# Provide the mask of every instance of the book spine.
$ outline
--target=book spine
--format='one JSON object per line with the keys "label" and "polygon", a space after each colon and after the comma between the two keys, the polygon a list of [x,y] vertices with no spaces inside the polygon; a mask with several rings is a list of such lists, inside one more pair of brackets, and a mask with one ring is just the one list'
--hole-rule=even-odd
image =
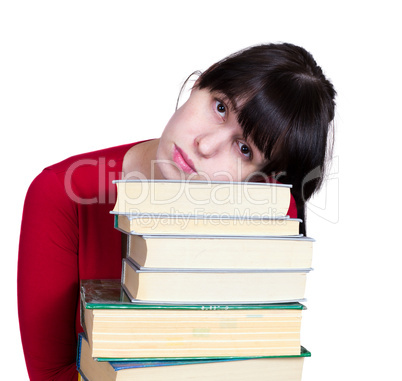
{"label": "book spine", "polygon": [[78,343],[77,347],[76,362],[77,370],[81,369],[80,368],[81,362],[81,354],[82,340],[82,336],[81,332],[78,336]]}

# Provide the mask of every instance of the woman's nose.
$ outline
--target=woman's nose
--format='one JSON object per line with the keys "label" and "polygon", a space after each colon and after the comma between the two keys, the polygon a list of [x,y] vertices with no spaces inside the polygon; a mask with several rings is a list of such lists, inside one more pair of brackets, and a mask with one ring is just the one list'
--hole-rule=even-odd
{"label": "woman's nose", "polygon": [[225,134],[223,131],[219,131],[209,131],[201,134],[196,137],[194,142],[197,153],[202,157],[209,158],[214,156],[222,149],[224,144],[227,139],[225,139]]}

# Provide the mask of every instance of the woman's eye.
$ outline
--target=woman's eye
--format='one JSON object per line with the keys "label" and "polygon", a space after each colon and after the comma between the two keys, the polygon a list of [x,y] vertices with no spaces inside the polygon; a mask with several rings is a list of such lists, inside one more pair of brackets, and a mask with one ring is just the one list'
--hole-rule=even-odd
{"label": "woman's eye", "polygon": [[226,107],[222,102],[217,100],[215,104],[216,110],[219,114],[221,117],[225,118],[226,114]]}
{"label": "woman's eye", "polygon": [[251,155],[252,153],[250,148],[245,144],[241,142],[238,142],[238,144],[241,154],[250,159],[251,159]]}

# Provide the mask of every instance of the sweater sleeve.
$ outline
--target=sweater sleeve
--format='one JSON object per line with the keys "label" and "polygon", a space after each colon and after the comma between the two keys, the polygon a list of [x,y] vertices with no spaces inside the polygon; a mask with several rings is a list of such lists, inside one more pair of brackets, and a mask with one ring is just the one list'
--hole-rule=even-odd
{"label": "sweater sleeve", "polygon": [[295,200],[292,194],[291,196],[289,208],[287,214],[290,218],[297,218],[297,208]]}
{"label": "sweater sleeve", "polygon": [[21,336],[30,381],[76,381],[78,377],[75,363],[76,343],[75,325],[79,282],[78,277],[78,231],[76,206],[67,196],[62,185],[53,171],[46,169],[32,183],[27,193],[23,213],[20,238],[18,265],[18,305]]}

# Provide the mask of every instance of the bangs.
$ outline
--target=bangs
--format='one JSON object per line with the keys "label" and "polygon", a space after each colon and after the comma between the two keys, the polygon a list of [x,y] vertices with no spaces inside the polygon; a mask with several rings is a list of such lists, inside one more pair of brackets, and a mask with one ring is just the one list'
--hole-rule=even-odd
{"label": "bangs", "polygon": [[267,160],[272,161],[273,157],[273,152],[277,151],[276,146],[288,124],[288,120],[276,106],[277,102],[268,95],[264,90],[264,85],[260,82],[245,80],[244,76],[236,76],[232,77],[225,70],[220,73],[209,73],[209,75],[202,75],[199,79],[197,86],[200,89],[206,88],[211,92],[215,92],[222,95],[237,116],[237,120],[243,131],[244,139],[250,139]]}
{"label": "bangs", "polygon": [[273,154],[276,150],[277,144],[280,140],[287,123],[279,116],[279,112],[275,106],[275,105],[259,92],[255,93],[257,94],[245,101],[241,102],[241,107],[238,108],[237,113],[237,118],[240,125],[242,127],[245,138],[251,138],[256,147],[261,151],[267,160],[272,161],[274,155]]}
{"label": "bangs", "polygon": [[270,160],[275,144],[279,137],[283,126],[278,126],[278,122],[279,118],[272,102],[263,95],[263,86],[254,80],[248,80],[242,75],[237,75],[226,70],[215,69],[215,71],[203,73],[200,77],[195,86],[200,89],[206,88],[211,92],[222,94],[224,98],[229,104],[230,108],[235,112],[239,124],[242,128],[245,140],[249,137],[266,159]]}

